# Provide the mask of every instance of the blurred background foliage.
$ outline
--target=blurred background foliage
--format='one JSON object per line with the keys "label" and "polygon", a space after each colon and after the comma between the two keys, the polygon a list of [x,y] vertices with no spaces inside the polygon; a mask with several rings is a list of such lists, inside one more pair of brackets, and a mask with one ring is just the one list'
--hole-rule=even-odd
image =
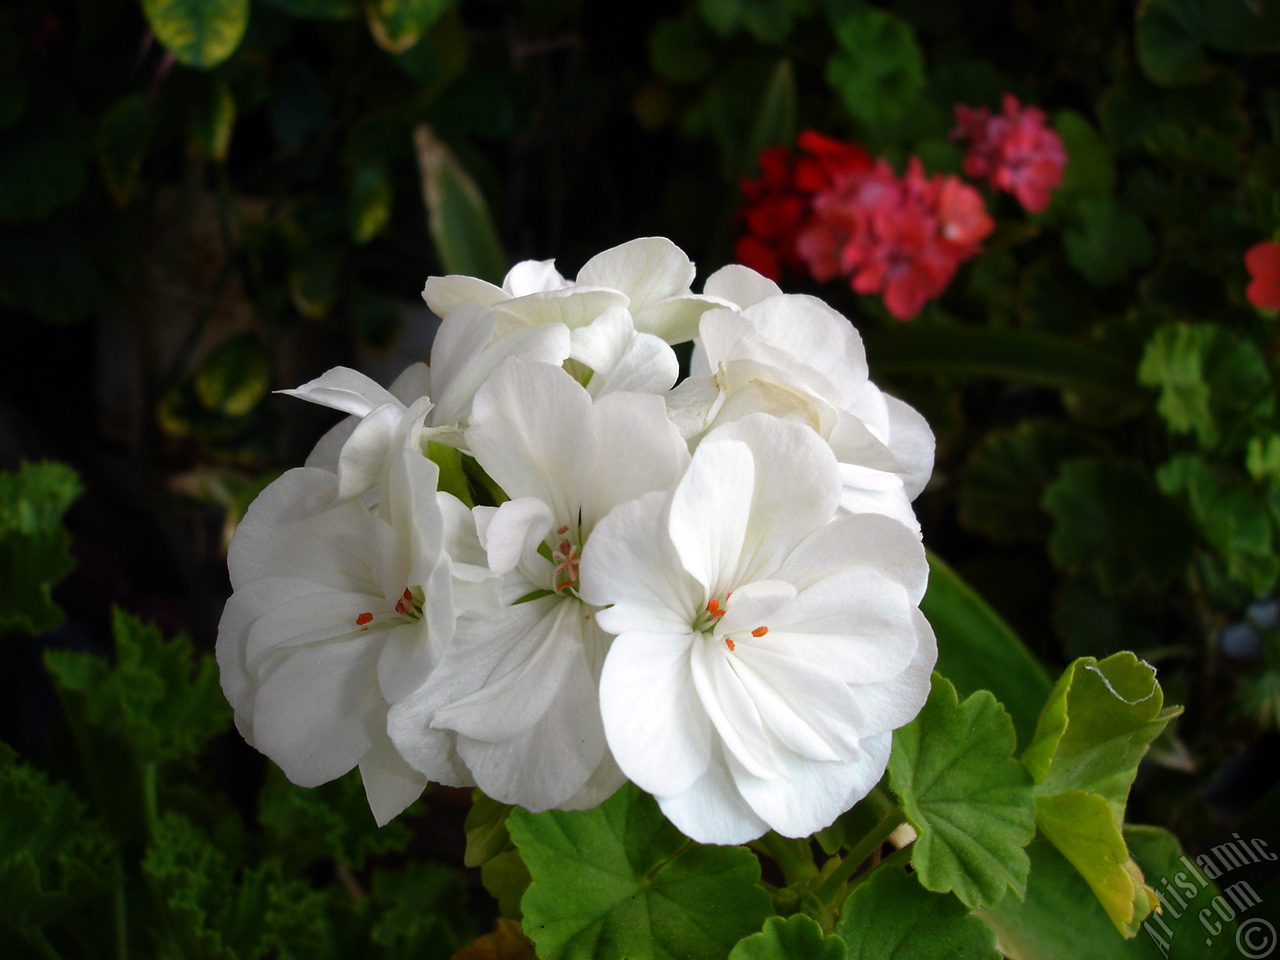
{"label": "blurred background foliage", "polygon": [[[461,271],[497,280],[514,260],[555,256],[567,276],[593,253],[634,236],[668,235],[709,272],[729,260],[740,225],[740,178],[756,176],[759,152],[809,129],[860,143],[900,168],[915,155],[930,173],[960,173],[962,149],[950,139],[955,104],[996,106],[1006,91],[1047,111],[1069,154],[1065,181],[1044,213],[1028,215],[1009,196],[985,194],[998,228],[942,296],[906,325],[839,282],[786,281],[842,309],[864,333],[874,378],[925,412],[939,438],[937,474],[918,504],[928,545],[945,560],[926,605],[943,641],[943,668],[961,688],[1039,689],[1071,658],[1131,649],[1157,666],[1168,701],[1186,705],[1138,777],[1128,819],[1168,826],[1194,851],[1246,824],[1275,826],[1280,748],[1280,434],[1276,317],[1246,300],[1245,250],[1280,233],[1280,3],[1194,0],[1077,3],[809,0],[13,0],[0,9],[0,330],[7,362],[0,398],[0,620],[6,665],[0,678],[0,834],[0,950],[7,956],[451,956],[495,921],[486,886],[510,916],[528,875],[504,835],[484,871],[459,869],[467,795],[438,789],[403,823],[374,832],[356,781],[298,792],[232,734],[209,656],[226,593],[225,544],[243,507],[281,470],[300,462],[326,422],[322,412],[270,396],[344,362],[386,381],[428,350],[433,321],[416,295],[427,275]],[[1026,669],[991,654],[989,618],[998,614]],[[526,949],[517,932],[502,926],[472,957]]]}

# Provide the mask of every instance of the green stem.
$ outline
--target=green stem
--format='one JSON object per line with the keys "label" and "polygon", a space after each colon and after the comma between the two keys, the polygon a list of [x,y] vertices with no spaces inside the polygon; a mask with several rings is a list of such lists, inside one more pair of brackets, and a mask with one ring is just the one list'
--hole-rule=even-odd
{"label": "green stem", "polygon": [[659,871],[683,855],[695,846],[694,840],[686,840],[682,846],[669,857],[661,861],[646,873],[642,881],[646,885],[654,879]]}
{"label": "green stem", "polygon": [[880,847],[894,830],[907,820],[904,812],[899,805],[892,810],[866,835],[858,843],[831,873],[816,892],[819,900],[823,902],[829,902],[864,861]]}
{"label": "green stem", "polygon": [[849,885],[849,892],[869,878],[876,869],[892,869],[906,864],[910,859],[912,851],[912,844],[907,844],[897,850],[878,864],[873,870],[869,870],[855,878]]}
{"label": "green stem", "polygon": [[799,881],[812,879],[818,876],[819,872],[804,841],[793,841],[782,837],[775,832],[771,831],[749,845],[770,858],[778,865],[788,886]]}
{"label": "green stem", "polygon": [[121,871],[113,896],[113,908],[115,923],[116,945],[116,952],[118,960],[128,960],[129,956],[127,924],[127,916],[124,879]]}

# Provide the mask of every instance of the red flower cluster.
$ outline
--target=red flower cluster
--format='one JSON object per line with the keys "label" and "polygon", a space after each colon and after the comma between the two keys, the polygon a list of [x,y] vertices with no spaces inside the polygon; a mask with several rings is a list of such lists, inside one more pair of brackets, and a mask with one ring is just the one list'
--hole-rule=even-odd
{"label": "red flower cluster", "polygon": [[1252,305],[1260,309],[1276,310],[1280,308],[1280,245],[1274,241],[1263,241],[1250,248],[1245,255],[1245,264],[1250,274],[1251,280],[1246,289],[1246,297]]}
{"label": "red flower cluster", "polygon": [[1002,100],[1002,112],[994,115],[985,107],[955,106],[956,127],[951,136],[953,140],[969,142],[963,168],[968,177],[986,180],[996,189],[1013,194],[1026,210],[1035,213],[1043,211],[1049,204],[1051,191],[1061,184],[1068,155],[1059,134],[1045,126],[1046,115],[1035,107],[1022,108],[1013,94],[1005,94]]}
{"label": "red flower cluster", "polygon": [[807,131],[798,138],[799,154],[776,146],[761,154],[762,177],[741,183],[746,200],[743,217],[748,233],[739,240],[734,253],[738,261],[776,280],[782,266],[808,273],[820,282],[840,276],[849,278],[852,289],[861,294],[881,294],[889,311],[898,319],[909,319],[946,288],[960,263],[974,256],[994,226],[977,191],[951,176],[926,177],[918,160],[912,157],[905,175],[899,178],[885,160],[873,160],[863,148]]}

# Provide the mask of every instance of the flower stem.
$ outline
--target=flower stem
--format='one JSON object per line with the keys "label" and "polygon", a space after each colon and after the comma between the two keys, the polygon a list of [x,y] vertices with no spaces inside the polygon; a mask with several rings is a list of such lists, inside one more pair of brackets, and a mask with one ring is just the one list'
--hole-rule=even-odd
{"label": "flower stem", "polygon": [[811,852],[807,851],[806,841],[789,840],[771,831],[749,845],[759,852],[763,853],[775,862],[782,871],[786,884],[790,885],[799,881],[816,878],[819,872],[813,861]]}
{"label": "flower stem", "polygon": [[844,859],[830,874],[817,891],[818,898],[824,902],[829,902],[844,885],[862,863],[882,845],[892,832],[906,820],[905,814],[900,805],[896,806],[867,834],[863,837]]}

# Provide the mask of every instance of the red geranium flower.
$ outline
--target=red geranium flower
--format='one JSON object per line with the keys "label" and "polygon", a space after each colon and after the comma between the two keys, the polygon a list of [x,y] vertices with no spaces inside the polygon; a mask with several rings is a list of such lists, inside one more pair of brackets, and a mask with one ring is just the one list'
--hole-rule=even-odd
{"label": "red geranium flower", "polygon": [[1022,108],[1013,94],[1005,94],[1002,100],[1002,113],[994,115],[985,107],[955,106],[957,126],[951,136],[953,140],[967,140],[969,144],[964,161],[964,171],[968,176],[987,180],[994,188],[1013,194],[1026,210],[1035,213],[1043,211],[1049,204],[1051,191],[1061,184],[1067,159],[1065,148],[1059,135],[1045,125],[1046,115],[1035,107]]}
{"label": "red geranium flower", "polygon": [[1280,310],[1280,245],[1274,241],[1263,241],[1250,248],[1243,259],[1252,279],[1246,289],[1246,296],[1252,305],[1260,309]]}

